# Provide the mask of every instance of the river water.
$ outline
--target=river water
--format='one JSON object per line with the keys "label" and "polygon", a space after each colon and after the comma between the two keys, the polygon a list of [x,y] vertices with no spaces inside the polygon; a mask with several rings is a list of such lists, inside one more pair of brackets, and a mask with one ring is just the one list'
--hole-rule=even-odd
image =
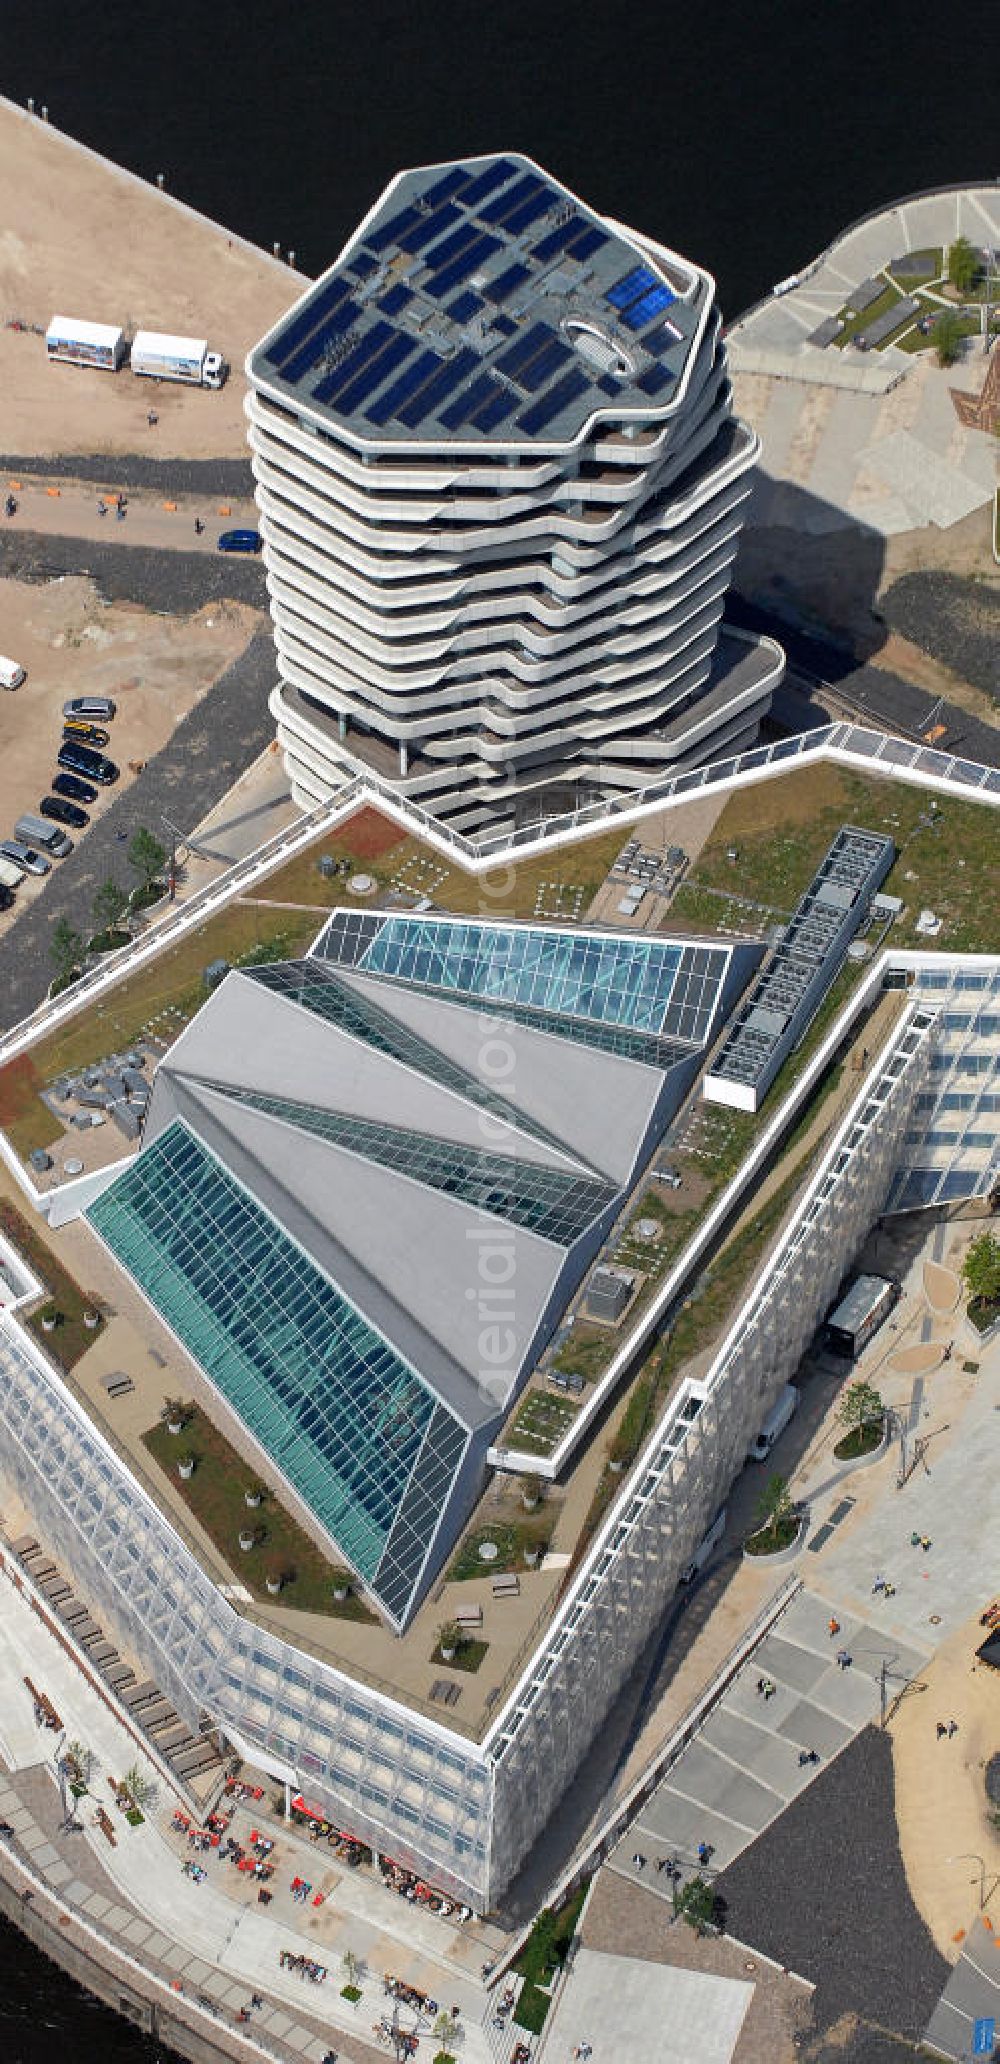
{"label": "river water", "polygon": [[[905,0],[842,0],[814,7],[793,0],[702,0],[700,5],[631,6],[615,0],[275,0],[172,0],[169,7],[39,5],[37,0],[4,0],[0,90],[23,104],[31,94],[59,127],[150,179],[162,170],[170,191],[269,249],[276,238],[310,274],[325,267],[397,168],[511,147],[532,155],[597,208],[660,239],[715,271],[724,308],[734,315],[816,254],[837,231],[871,208],[921,188],[987,176],[989,130],[976,89],[976,52],[937,10]],[[6,2064],[153,2064],[164,2053],[77,1990],[4,1923],[0,1923],[0,2051]]]}

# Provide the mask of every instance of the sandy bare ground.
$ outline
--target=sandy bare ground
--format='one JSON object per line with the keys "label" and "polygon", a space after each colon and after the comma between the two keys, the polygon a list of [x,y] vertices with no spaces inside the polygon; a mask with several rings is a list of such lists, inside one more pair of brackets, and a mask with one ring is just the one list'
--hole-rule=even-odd
{"label": "sandy bare ground", "polygon": [[[976,1619],[943,1644],[915,1686],[905,1696],[891,1724],[900,1847],[911,1895],[942,1953],[954,1963],[961,1949],[961,1931],[968,1930],[979,1907],[982,1858],[988,1913],[1000,1923],[997,1889],[1000,1878],[1000,1832],[991,1820],[984,1784],[984,1766],[997,1749],[1000,1684],[996,1672],[976,1660],[976,1649],[987,1636]],[[951,1738],[938,1739],[937,1724],[955,1721],[959,1731]]]}
{"label": "sandy bare ground", "polygon": [[[188,618],[165,618],[129,604],[102,604],[89,580],[79,576],[37,585],[11,581],[0,583],[0,647],[27,668],[27,680],[17,692],[0,694],[0,836],[8,836],[19,813],[34,810],[49,788],[61,734],[61,706],[67,698],[89,693],[113,696],[118,707],[108,751],[129,781],[129,760],[144,761],[162,749],[176,725],[245,646],[262,619],[254,610],[231,603],[211,604]],[[11,924],[17,908],[38,894],[40,885],[28,878],[17,891],[15,910],[2,916],[0,926]],[[101,793],[90,814],[97,818],[120,786]]]}
{"label": "sandy bare ground", "polygon": [[[239,240],[7,102],[0,100],[0,191],[5,196],[0,248],[0,450],[14,454],[144,452],[153,457],[245,457],[242,365],[247,350],[297,297],[307,283],[269,255]],[[116,375],[47,362],[42,337],[6,328],[12,318],[46,327],[55,313],[206,338],[229,359],[235,375],[220,393],[140,380],[125,369]],[[160,419],[152,430],[146,420],[152,404]]]}

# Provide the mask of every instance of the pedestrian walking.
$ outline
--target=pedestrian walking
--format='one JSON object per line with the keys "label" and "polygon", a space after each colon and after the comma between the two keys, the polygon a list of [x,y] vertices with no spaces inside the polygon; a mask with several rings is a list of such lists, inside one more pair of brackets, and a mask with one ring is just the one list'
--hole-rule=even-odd
{"label": "pedestrian walking", "polygon": [[920,1546],[924,1553],[928,1553],[932,1545],[931,1539],[929,1537],[923,1536],[920,1541]]}
{"label": "pedestrian walking", "polygon": [[196,517],[194,523],[195,535],[200,536],[203,534],[205,527],[204,523],[200,517]]}
{"label": "pedestrian walking", "polygon": [[852,1658],[848,1650],[841,1647],[836,1654],[836,1660],[839,1666],[842,1670],[851,1666]]}
{"label": "pedestrian walking", "polygon": [[765,1703],[769,1701],[776,1693],[776,1687],[772,1680],[767,1679],[765,1683],[764,1691]]}
{"label": "pedestrian walking", "polygon": [[939,1720],[936,1724],[936,1733],[938,1741],[947,1735],[947,1725]]}
{"label": "pedestrian walking", "polygon": [[830,1638],[834,1638],[841,1630],[840,1622],[835,1617],[831,1617],[828,1624]]}
{"label": "pedestrian walking", "polygon": [[949,1721],[947,1728],[947,1735],[950,1740],[958,1730],[958,1725],[953,1719]]}
{"label": "pedestrian walking", "polygon": [[875,1578],[872,1585],[872,1596],[885,1591],[885,1577],[879,1573]]}
{"label": "pedestrian walking", "polygon": [[757,1681],[756,1690],[757,1694],[760,1695],[764,1693],[766,1688],[764,1677],[759,1677]]}

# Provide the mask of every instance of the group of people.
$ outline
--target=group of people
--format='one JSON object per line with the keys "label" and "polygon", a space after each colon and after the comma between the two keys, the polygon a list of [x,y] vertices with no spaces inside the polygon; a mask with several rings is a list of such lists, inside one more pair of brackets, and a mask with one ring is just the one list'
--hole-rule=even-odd
{"label": "group of people", "polygon": [[438,2002],[426,1995],[416,1987],[390,1973],[385,1973],[383,1977],[383,1989],[386,1995],[419,2012],[433,2016],[439,2011]]}
{"label": "group of people", "polygon": [[939,1720],[936,1724],[936,1731],[937,1739],[951,1738],[958,1732],[958,1723],[952,1718],[947,1724]]}
{"label": "group of people", "polygon": [[[127,497],[119,491],[114,502],[116,516],[118,520],[124,520],[127,513]],[[99,516],[103,517],[107,515],[109,503],[103,495],[98,497],[97,508]]]}
{"label": "group of people", "polygon": [[411,1902],[426,1905],[428,1910],[445,1918],[453,1915],[462,1924],[471,1917],[471,1909],[458,1905],[414,1874],[385,1857],[379,1856],[379,1866],[385,1886]]}
{"label": "group of people", "polygon": [[327,1976],[327,1969],[306,1955],[283,1950],[279,1953],[279,1963],[281,1968],[292,1972],[315,1983],[323,1982]]}

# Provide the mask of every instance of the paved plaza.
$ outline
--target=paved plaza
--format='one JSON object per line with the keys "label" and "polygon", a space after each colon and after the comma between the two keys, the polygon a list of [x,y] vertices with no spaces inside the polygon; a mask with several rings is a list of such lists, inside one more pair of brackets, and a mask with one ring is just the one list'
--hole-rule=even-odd
{"label": "paved plaza", "polygon": [[1000,2029],[1000,1944],[994,1931],[979,1918],[970,1931],[961,1955],[927,2026],[926,2040],[939,2054],[963,2063],[971,2053],[975,2023],[979,2019],[992,2018]]}
{"label": "paved plaza", "polygon": [[[141,1956],[175,1972],[186,1990],[213,1999],[230,2019],[256,1987],[269,1996],[255,2022],[311,2064],[317,2064],[342,2036],[367,2038],[388,2009],[382,1979],[387,1970],[445,2006],[460,2008],[463,2064],[484,2064],[492,2053],[484,2028],[480,1962],[496,1950],[478,1923],[459,1929],[390,1894],[372,1871],[329,1868],[325,1853],[290,1830],[267,1823],[267,1833],[276,1836],[273,1902],[267,1909],[256,1904],[256,1889],[209,1852],[195,1858],[208,1872],[202,1884],[183,1874],[186,1846],[168,1832],[172,1805],[159,1776],[22,1598],[0,1576],[0,1757],[11,1779],[0,1773],[0,1814],[13,1828],[31,1863],[67,1900]],[[33,1781],[41,1766],[51,1769],[53,1799],[57,1800],[53,1759],[60,1738],[35,1724],[26,1675],[53,1701],[70,1739],[79,1738],[97,1757],[89,1793],[98,1801],[108,1794],[108,1781],[137,1763],[160,1793],[160,1808],[132,1830],[116,1815],[117,1846],[111,1850],[94,1824],[90,1800],[82,1803],[83,1841],[115,1886],[118,1904],[79,1881],[19,1797],[19,1772]],[[278,1963],[282,1949],[314,1960],[328,1970],[325,1984],[308,1984]],[[341,1997],[344,1955],[349,1948],[360,1962],[361,1999],[355,2008]],[[288,1886],[296,1873],[324,1892],[322,1909],[294,1903]],[[429,2037],[430,2018],[408,2009],[400,2013],[403,2028]],[[251,1816],[240,1808],[232,1832],[247,1841]],[[296,2019],[296,2010],[329,2031],[324,2040]]]}
{"label": "paved plaza", "polygon": [[[859,1730],[881,1714],[883,1667],[893,1686],[911,1680],[926,1662],[927,1650],[903,1641],[886,1624],[844,1611],[808,1589],[794,1599],[632,1824],[609,1860],[611,1868],[638,1881],[670,1903],[673,1883],[665,1865],[674,1861],[685,1879],[697,1872],[699,1844],[709,1844],[712,1875],[724,1869],[769,1826]],[[840,1667],[837,1651],[850,1655],[850,1666]],[[839,1631],[831,1637],[830,1619],[839,1621]],[[814,1751],[819,1762],[799,1760]]]}
{"label": "paved plaza", "polygon": [[566,2064],[583,2055],[593,2064],[684,2064],[730,2064],[755,1987],[726,1977],[606,1953],[584,1947],[579,1950],[545,2031],[544,2064]]}

